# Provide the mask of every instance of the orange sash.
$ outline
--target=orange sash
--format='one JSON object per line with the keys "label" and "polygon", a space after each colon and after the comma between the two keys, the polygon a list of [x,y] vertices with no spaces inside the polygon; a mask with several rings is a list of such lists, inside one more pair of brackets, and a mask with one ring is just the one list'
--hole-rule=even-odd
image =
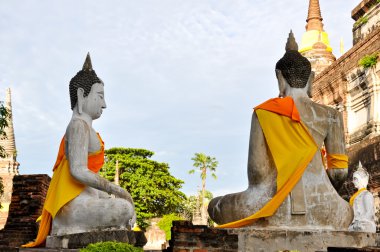
{"label": "orange sash", "polygon": [[[35,241],[21,246],[24,247],[37,247],[44,243],[51,229],[52,220],[63,206],[75,198],[84,190],[85,186],[76,180],[71,176],[69,163],[65,154],[65,141],[63,136],[59,149],[56,162],[53,169],[53,176],[49,186],[42,213],[38,220],[41,220],[39,230]],[[101,149],[94,153],[90,153],[88,156],[88,169],[97,174],[104,164],[104,143],[98,133],[98,137],[101,144]]]}
{"label": "orange sash", "polygon": [[283,98],[277,98],[271,99],[255,108],[255,112],[257,116],[270,152],[271,152],[277,171],[277,192],[262,208],[252,215],[243,219],[217,226],[220,228],[235,228],[245,226],[251,224],[260,218],[272,216],[302,176],[304,171],[314,156],[318,148],[313,138],[309,133],[307,127],[301,122],[299,113],[291,96]]}

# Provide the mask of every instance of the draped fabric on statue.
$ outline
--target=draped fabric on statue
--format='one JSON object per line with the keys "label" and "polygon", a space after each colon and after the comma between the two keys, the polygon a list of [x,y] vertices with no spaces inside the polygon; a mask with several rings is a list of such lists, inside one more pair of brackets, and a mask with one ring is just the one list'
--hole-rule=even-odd
{"label": "draped fabric on statue", "polygon": [[331,154],[327,153],[327,166],[329,169],[334,168],[338,168],[338,169],[342,168],[343,169],[348,168],[348,156],[343,154]]}
{"label": "draped fabric on statue", "polygon": [[355,200],[358,195],[362,192],[368,190],[365,188],[361,188],[361,189],[357,191],[357,192],[352,195],[349,201],[350,205],[353,206]]}
{"label": "draped fabric on statue", "polygon": [[[42,213],[38,220],[40,220],[40,227],[35,241],[22,246],[23,247],[36,247],[44,243],[50,231],[52,220],[63,206],[76,197],[84,190],[85,186],[76,180],[71,176],[69,163],[65,154],[65,141],[63,137],[61,142],[56,162],[53,169],[53,176],[49,186]],[[94,153],[90,153],[88,156],[88,169],[97,174],[102,167],[104,162],[104,143],[98,133],[98,137],[101,144],[101,149]]]}
{"label": "draped fabric on statue", "polygon": [[252,215],[244,219],[217,226],[220,228],[232,228],[241,227],[252,223],[259,218],[268,217],[273,215],[281,204],[297,183],[302,176],[304,171],[314,156],[318,148],[313,138],[308,131],[307,127],[301,122],[299,113],[291,96],[283,98],[276,98],[272,99],[254,108],[264,134],[267,145],[272,156],[277,170],[277,192],[261,209]]}

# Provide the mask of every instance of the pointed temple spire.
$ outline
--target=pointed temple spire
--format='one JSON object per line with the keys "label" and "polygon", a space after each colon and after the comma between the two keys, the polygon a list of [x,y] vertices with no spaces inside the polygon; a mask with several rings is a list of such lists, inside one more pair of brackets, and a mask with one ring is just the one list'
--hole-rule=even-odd
{"label": "pointed temple spire", "polygon": [[4,192],[0,199],[3,207],[0,212],[0,228],[1,230],[4,226],[8,216],[12,193],[13,181],[13,177],[19,174],[19,164],[16,159],[17,157],[13,124],[12,108],[11,97],[11,90],[9,87],[6,92],[4,107],[9,111],[10,115],[7,122],[8,126],[4,130],[6,134],[7,138],[5,139],[0,139],[0,144],[4,149],[7,156],[3,158],[0,158],[0,177],[2,181],[4,188]]}
{"label": "pointed temple spire", "polygon": [[332,52],[329,40],[328,35],[324,30],[322,20],[321,10],[319,0],[309,0],[309,4],[308,15],[306,21],[306,32],[303,34],[301,42],[299,51],[304,57],[308,58],[311,63],[313,71],[317,74],[321,73],[324,69],[333,63],[336,59]]}
{"label": "pointed temple spire", "polygon": [[307,23],[306,27],[306,31],[314,30],[323,31],[323,25],[322,21],[323,19],[321,15],[320,5],[319,4],[319,0],[310,0],[309,3],[308,16],[306,21]]}
{"label": "pointed temple spire", "polygon": [[9,87],[6,91],[5,106],[9,112],[10,114],[8,121],[8,126],[4,130],[7,136],[7,138],[3,140],[1,140],[3,146],[8,156],[12,156],[11,157],[16,155],[16,148],[14,132],[13,123],[12,109],[11,96],[11,90]]}

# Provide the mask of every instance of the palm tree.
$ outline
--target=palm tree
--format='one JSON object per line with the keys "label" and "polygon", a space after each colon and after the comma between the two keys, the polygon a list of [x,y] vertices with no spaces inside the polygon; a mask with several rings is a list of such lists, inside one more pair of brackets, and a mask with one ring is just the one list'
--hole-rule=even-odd
{"label": "palm tree", "polygon": [[[215,179],[217,178],[215,174],[216,168],[218,166],[218,162],[215,157],[210,157],[203,153],[195,153],[195,156],[191,159],[194,161],[193,166],[199,169],[201,173],[202,185],[201,203],[201,207],[202,211],[201,212],[203,216],[201,217],[205,217],[204,214],[204,201],[206,190],[206,184],[207,170],[211,171],[211,176]],[[189,174],[193,174],[195,171],[195,169],[189,170]]]}

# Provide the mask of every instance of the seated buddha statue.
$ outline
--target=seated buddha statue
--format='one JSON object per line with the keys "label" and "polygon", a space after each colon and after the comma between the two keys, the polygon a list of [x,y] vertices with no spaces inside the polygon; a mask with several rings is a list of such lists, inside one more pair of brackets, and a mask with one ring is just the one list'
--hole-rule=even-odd
{"label": "seated buddha statue", "polygon": [[369,175],[367,171],[363,167],[359,161],[359,168],[353,174],[353,184],[358,190],[350,199],[350,204],[352,205],[354,212],[354,218],[352,222],[349,227],[349,231],[366,232],[376,232],[375,215],[375,209],[374,198],[372,194],[367,189],[369,179]]}
{"label": "seated buddha statue", "polygon": [[23,246],[26,247],[34,247],[42,245],[49,234],[56,236],[107,229],[118,229],[129,228],[134,224],[136,219],[133,201],[130,194],[124,189],[113,183],[101,177],[98,173],[104,162],[104,144],[100,136],[93,128],[92,122],[100,117],[106,106],[105,99],[104,84],[92,68],[91,60],[88,54],[82,69],[70,81],[69,90],[71,102],[72,116],[60,145],[57,160],[53,169],[53,176],[47,194],[40,220],[40,225],[37,237],[35,241]]}
{"label": "seated buddha statue", "polygon": [[[352,219],[352,211],[348,203],[339,196],[335,188],[340,188],[347,176],[348,159],[345,153],[345,146],[342,115],[336,110],[330,107],[313,102],[310,97],[314,74],[311,70],[310,62],[298,52],[298,46],[291,31],[287,42],[285,55],[277,62],[275,70],[278,82],[279,92],[279,97],[271,99],[255,107],[252,117],[248,155],[248,188],[244,191],[213,198],[208,207],[209,216],[222,228],[233,228],[246,226],[286,228],[312,228],[336,230],[346,230]],[[321,153],[323,147],[327,152],[327,167],[325,167]]]}

